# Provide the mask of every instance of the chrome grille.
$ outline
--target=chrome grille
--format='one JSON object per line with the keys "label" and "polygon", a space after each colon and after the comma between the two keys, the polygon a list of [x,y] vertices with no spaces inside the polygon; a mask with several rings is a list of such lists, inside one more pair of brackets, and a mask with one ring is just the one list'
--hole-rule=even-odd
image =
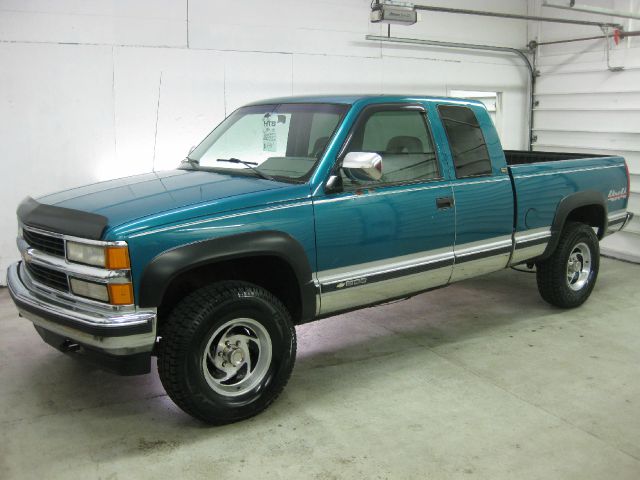
{"label": "chrome grille", "polygon": [[43,266],[25,262],[27,270],[34,281],[55,289],[69,293],[69,288],[66,274],[62,272]]}
{"label": "chrome grille", "polygon": [[26,243],[31,247],[42,252],[48,253],[55,256],[64,257],[65,253],[65,248],[63,239],[23,228],[23,237]]}

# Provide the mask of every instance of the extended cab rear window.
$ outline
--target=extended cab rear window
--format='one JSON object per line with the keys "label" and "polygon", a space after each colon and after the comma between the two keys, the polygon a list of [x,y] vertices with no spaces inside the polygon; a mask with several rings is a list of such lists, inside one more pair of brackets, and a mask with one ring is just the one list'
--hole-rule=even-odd
{"label": "extended cab rear window", "polygon": [[447,134],[455,168],[457,178],[491,175],[491,163],[483,134],[474,112],[468,107],[448,105],[439,105],[438,110]]}

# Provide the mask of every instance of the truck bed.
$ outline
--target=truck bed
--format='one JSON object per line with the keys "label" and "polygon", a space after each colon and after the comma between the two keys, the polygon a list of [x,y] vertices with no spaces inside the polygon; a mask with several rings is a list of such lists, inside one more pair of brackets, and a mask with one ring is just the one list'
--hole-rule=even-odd
{"label": "truck bed", "polygon": [[611,155],[588,154],[582,153],[550,152],[536,151],[509,150],[505,150],[504,152],[506,159],[507,165],[518,165],[566,160],[593,158],[604,158]]}
{"label": "truck bed", "polygon": [[[553,234],[553,223],[564,199],[577,195],[582,197],[587,196],[599,205],[603,204],[604,225],[599,234],[604,235],[610,222],[626,211],[626,188],[627,178],[624,159],[619,156],[576,153],[513,151],[509,150],[504,152],[514,188],[516,201],[515,239],[525,245],[529,238],[545,237]],[[516,250],[512,257],[512,263],[517,263],[542,254],[545,246],[531,245]]]}

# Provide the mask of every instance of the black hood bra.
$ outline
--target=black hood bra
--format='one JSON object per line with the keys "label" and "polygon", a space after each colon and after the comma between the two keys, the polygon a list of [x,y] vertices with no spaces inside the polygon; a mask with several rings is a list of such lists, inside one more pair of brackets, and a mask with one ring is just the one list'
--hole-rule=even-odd
{"label": "black hood bra", "polygon": [[108,220],[105,216],[73,209],[43,204],[30,197],[26,197],[20,204],[17,211],[17,215],[20,222],[24,225],[52,232],[94,240],[101,240],[104,232],[108,224]]}

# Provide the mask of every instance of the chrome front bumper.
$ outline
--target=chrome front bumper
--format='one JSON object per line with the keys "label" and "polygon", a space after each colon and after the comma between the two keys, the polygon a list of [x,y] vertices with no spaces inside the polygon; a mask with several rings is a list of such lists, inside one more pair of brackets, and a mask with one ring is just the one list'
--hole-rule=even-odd
{"label": "chrome front bumper", "polygon": [[42,329],[70,342],[111,355],[122,356],[152,352],[156,339],[156,309],[119,309],[108,306],[102,308],[44,290],[33,284],[24,268],[23,262],[17,262],[9,267],[7,274],[7,285],[11,296],[21,315],[34,323],[40,333]]}

